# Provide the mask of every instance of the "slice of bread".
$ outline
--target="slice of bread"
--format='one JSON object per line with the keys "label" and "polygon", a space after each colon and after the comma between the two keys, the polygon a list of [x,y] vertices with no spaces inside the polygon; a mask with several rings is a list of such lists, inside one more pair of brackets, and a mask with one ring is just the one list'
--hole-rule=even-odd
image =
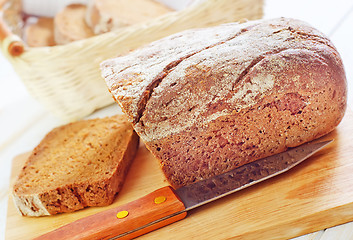
{"label": "slice of bread", "polygon": [[86,19],[87,24],[92,28],[95,34],[99,34],[118,29],[118,28],[139,23],[158,17],[167,13],[171,12],[172,10],[164,5],[152,0],[128,0],[130,1],[122,0],[91,0],[88,4]]}
{"label": "slice of bread", "polygon": [[51,215],[64,212],[72,212],[90,206],[101,206],[111,204],[122,186],[125,176],[137,150],[139,139],[124,115],[118,115],[100,119],[82,120],[56,128],[47,134],[37,147],[33,150],[13,187],[13,198],[18,209],[24,216],[36,216]]}
{"label": "slice of bread", "polygon": [[25,38],[28,45],[28,46],[33,47],[38,47],[53,46],[57,44],[55,44],[54,35],[54,22],[53,18],[49,18],[41,17],[42,18],[38,18],[37,22],[30,25],[25,28]]}
{"label": "slice of bread", "polygon": [[61,11],[57,13],[54,19],[54,32],[55,40],[57,44],[66,44],[71,42],[88,38],[94,35],[94,34],[90,27],[86,24],[85,19],[86,11],[87,7],[82,4],[72,4],[67,6]]}

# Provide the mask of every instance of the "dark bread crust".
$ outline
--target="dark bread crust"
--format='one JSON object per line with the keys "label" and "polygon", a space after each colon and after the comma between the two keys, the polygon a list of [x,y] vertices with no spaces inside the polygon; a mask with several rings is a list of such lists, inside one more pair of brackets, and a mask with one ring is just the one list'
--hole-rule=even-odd
{"label": "dark bread crust", "polygon": [[[205,47],[194,46],[195,51],[182,58],[171,68],[162,70],[163,75],[152,88],[143,88],[150,83],[154,83],[157,77],[143,77],[144,73],[130,67],[120,68],[119,62],[134,57],[146,57],[145,53],[163,55],[172,54],[172,50],[162,53],[158,52],[158,46],[166,41],[156,42],[144,49],[136,51],[124,58],[105,62],[103,72],[112,93],[134,124],[134,128],[144,141],[151,152],[160,160],[162,168],[167,178],[175,188],[224,172],[253,161],[285,150],[317,138],[333,130],[340,123],[346,108],[346,81],[345,74],[339,54],[331,42],[324,35],[308,25],[297,20],[281,18],[247,23],[243,25],[231,24],[213,28],[213,36],[234,30],[226,39]],[[171,45],[179,45],[170,36]],[[193,33],[196,39],[201,29]],[[190,36],[190,31],[184,34]]]}

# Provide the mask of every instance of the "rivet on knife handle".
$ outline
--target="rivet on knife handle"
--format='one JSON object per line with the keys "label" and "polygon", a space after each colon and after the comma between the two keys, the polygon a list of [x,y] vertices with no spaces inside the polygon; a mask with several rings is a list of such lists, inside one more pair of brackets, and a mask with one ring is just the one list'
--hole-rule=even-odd
{"label": "rivet on knife handle", "polygon": [[143,197],[124,205],[78,220],[39,237],[37,240],[42,239],[120,239],[131,239],[170,224],[184,218],[186,213],[184,205],[178,198],[171,187],[168,186],[157,190]]}

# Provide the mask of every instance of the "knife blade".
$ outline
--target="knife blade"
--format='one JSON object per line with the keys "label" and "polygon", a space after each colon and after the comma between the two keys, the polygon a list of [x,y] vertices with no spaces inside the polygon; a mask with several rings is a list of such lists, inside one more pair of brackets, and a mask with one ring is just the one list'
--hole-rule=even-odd
{"label": "knife blade", "polygon": [[129,203],[78,220],[63,226],[55,230],[36,238],[37,240],[48,239],[131,239],[162,227],[182,219],[186,217],[187,211],[223,197],[285,172],[299,164],[314,154],[333,141],[333,140],[314,143],[307,143],[278,154],[267,157],[247,164],[225,173],[175,189],[169,186],[161,188],[143,197]]}

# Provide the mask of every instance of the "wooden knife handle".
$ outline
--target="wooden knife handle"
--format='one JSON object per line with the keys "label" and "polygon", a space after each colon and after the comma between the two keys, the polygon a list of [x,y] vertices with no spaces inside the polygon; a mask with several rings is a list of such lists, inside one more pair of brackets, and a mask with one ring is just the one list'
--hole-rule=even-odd
{"label": "wooden knife handle", "polygon": [[[52,240],[57,239],[110,239],[123,234],[123,236],[115,239],[131,239],[167,225],[184,218],[186,213],[184,205],[175,194],[172,188],[168,186],[157,190],[139,199],[121,206],[83,218],[69,224],[63,226],[55,230],[37,238],[37,240],[48,239]],[[170,217],[158,222],[151,224],[153,222],[169,216]]]}

